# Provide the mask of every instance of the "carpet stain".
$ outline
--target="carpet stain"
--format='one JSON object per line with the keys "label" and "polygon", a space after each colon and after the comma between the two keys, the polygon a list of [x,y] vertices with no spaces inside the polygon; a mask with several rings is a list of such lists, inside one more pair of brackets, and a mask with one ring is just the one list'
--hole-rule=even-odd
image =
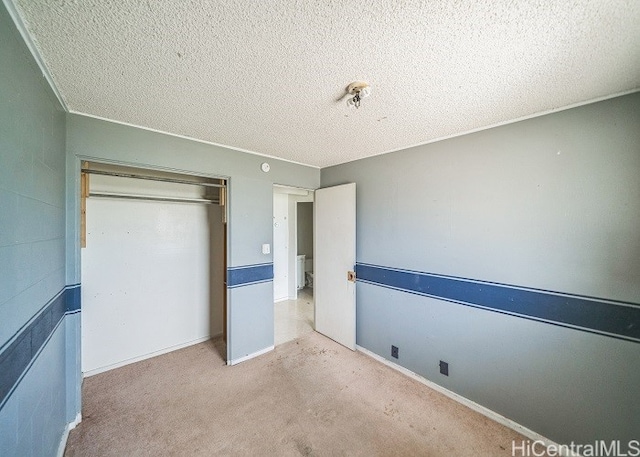
{"label": "carpet stain", "polygon": [[313,456],[314,454],[311,446],[302,442],[298,440],[295,440],[296,448],[300,454],[300,455],[307,456]]}
{"label": "carpet stain", "polygon": [[332,409],[330,410],[321,411],[315,414],[316,417],[321,421],[326,424],[333,424],[338,416],[338,412]]}
{"label": "carpet stain", "polygon": [[332,355],[336,355],[339,353],[335,350],[333,350],[325,348],[321,348],[317,346],[313,346],[312,348],[302,349],[302,353],[306,355],[319,356],[327,356],[331,357]]}
{"label": "carpet stain", "polygon": [[387,405],[386,405],[384,409],[384,414],[388,416],[393,418],[399,414],[399,410],[391,403]]}

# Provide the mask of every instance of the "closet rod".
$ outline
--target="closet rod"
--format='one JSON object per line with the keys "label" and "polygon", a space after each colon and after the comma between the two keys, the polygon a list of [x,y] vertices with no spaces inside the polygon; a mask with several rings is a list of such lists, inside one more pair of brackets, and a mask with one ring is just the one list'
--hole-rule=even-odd
{"label": "closet rod", "polygon": [[141,195],[104,192],[90,192],[88,197],[111,198],[141,200],[161,201],[170,202],[194,203],[207,204],[220,204],[216,201],[207,199],[190,198],[172,197],[162,197]]}
{"label": "closet rod", "polygon": [[96,170],[84,168],[80,171],[84,173],[108,176],[139,179],[182,184],[186,184],[198,186],[221,188],[225,188],[226,184],[218,184],[176,179],[172,178],[156,177],[152,176],[131,174],[125,173]]}

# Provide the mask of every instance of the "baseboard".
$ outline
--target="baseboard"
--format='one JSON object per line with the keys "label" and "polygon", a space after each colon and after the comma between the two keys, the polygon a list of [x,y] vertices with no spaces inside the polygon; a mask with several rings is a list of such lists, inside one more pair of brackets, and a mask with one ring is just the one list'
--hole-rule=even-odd
{"label": "baseboard", "polygon": [[59,445],[57,453],[57,457],[63,457],[65,452],[69,434],[71,430],[73,430],[81,421],[81,413],[78,413],[75,419],[71,422],[67,424],[63,432]]}
{"label": "baseboard", "polygon": [[207,336],[200,338],[191,341],[168,347],[157,351],[122,361],[106,366],[82,372],[83,378],[92,376],[117,368],[164,354],[209,340],[215,336]]}
{"label": "baseboard", "polygon": [[227,365],[231,366],[248,360],[274,350],[275,346],[273,345],[266,348],[248,355],[235,359],[231,360],[227,362]]}
{"label": "baseboard", "polygon": [[551,440],[525,427],[520,424],[497,413],[481,405],[435,383],[395,363],[390,361],[371,351],[356,344],[356,349],[366,355],[421,383],[461,404],[462,404],[494,421],[499,423],[523,435],[533,441],[537,441],[543,443],[546,447],[555,445],[555,449],[559,449],[559,445]]}

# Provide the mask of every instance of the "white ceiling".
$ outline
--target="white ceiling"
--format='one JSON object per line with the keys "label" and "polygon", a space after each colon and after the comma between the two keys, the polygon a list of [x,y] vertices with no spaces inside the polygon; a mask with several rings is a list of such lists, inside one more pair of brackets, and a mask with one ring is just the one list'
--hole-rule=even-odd
{"label": "white ceiling", "polygon": [[[291,0],[163,1],[143,0],[12,0],[69,110],[316,166],[323,167],[428,142],[640,88],[640,3],[636,0],[430,0],[295,1]],[[346,106],[345,87],[355,80],[366,80],[373,89],[359,110]]]}

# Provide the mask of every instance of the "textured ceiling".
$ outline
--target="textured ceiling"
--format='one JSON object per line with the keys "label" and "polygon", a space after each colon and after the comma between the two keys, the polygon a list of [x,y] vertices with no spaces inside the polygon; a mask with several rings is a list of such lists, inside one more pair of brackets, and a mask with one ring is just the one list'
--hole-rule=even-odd
{"label": "textured ceiling", "polygon": [[[258,1],[246,0],[208,1],[98,0],[12,0],[69,110],[321,167],[420,144],[539,113],[640,88],[640,3],[636,0],[465,0]],[[373,95],[363,100],[360,110],[346,106],[345,87],[356,79],[368,81]]]}

